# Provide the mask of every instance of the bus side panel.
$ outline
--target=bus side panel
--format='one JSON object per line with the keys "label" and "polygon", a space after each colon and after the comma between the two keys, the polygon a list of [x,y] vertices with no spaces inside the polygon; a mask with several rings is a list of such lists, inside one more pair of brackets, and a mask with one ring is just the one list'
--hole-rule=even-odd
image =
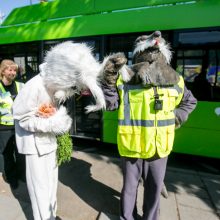
{"label": "bus side panel", "polygon": [[103,142],[116,144],[117,142],[117,135],[118,117],[118,111],[105,111],[103,114],[103,140],[102,140]]}
{"label": "bus side panel", "polygon": [[[220,117],[215,114],[215,109],[220,107],[220,103],[216,102],[199,102],[195,110],[189,117],[189,119],[180,129],[176,130],[176,134],[175,139],[173,150],[174,152],[207,157],[220,158]],[[106,111],[103,115],[103,142],[117,144],[117,111],[111,112]]]}
{"label": "bus side panel", "polygon": [[183,153],[207,157],[220,158],[220,116],[217,116],[215,112],[216,108],[220,107],[220,102],[211,102],[199,101],[196,108],[189,117],[189,120],[178,130],[176,130],[176,133],[173,152]]}
{"label": "bus side panel", "polygon": [[187,122],[182,126],[184,127],[188,127],[198,129],[212,130],[216,130],[220,131],[220,116],[217,116],[215,112],[216,108],[219,108],[220,106],[220,102],[198,101],[196,108],[189,116],[189,118]]}
{"label": "bus side panel", "polygon": [[175,141],[174,143],[173,152],[181,153],[200,156],[216,158],[220,158],[220,131],[204,129],[199,129],[183,127],[181,130],[176,132]]}
{"label": "bus side panel", "polygon": [[[26,42],[40,40],[48,40],[65,38],[76,37],[91,36],[107,34],[126,33],[156,30],[172,30],[180,28],[211,27],[219,26],[219,22],[220,18],[219,13],[219,9],[220,3],[211,1],[208,5],[203,1],[199,1],[199,3],[187,4],[181,4],[173,6],[146,8],[139,10],[129,10],[120,12],[85,15],[82,16],[70,17],[63,19],[54,19],[47,21],[29,23],[25,23],[18,25],[7,26],[0,28],[0,44],[16,43],[21,42]],[[187,16],[185,16],[185,11],[189,12]],[[203,18],[205,14],[206,19]]]}

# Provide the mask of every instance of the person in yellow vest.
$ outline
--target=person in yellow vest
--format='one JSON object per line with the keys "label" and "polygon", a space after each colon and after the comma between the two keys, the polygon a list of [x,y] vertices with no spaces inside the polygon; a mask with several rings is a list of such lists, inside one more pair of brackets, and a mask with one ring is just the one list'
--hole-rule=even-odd
{"label": "person in yellow vest", "polygon": [[119,153],[122,161],[123,181],[123,186],[121,194],[120,220],[132,220],[137,219],[136,201],[137,195],[137,191],[140,179],[143,178],[144,191],[143,212],[142,220],[159,220],[159,214],[160,195],[163,186],[168,156],[172,150],[175,132],[175,128],[183,124],[187,119],[189,114],[193,111],[196,106],[197,101],[189,90],[185,87],[183,78],[170,66],[171,54],[168,44],[162,37],[160,32],[157,31],[152,34],[138,37],[135,43],[135,47],[133,53],[133,65],[129,68],[126,64],[126,58],[120,53],[111,55],[107,60],[103,74],[102,87],[105,96],[107,110],[113,110],[118,109],[118,124],[117,141]]}
{"label": "person in yellow vest", "polygon": [[21,88],[22,87],[22,83],[15,81],[16,76],[18,68],[18,65],[14,61],[5,59],[1,62],[0,69],[0,129],[0,172],[2,172],[5,179],[11,186],[15,190],[18,186],[18,181],[19,177],[24,177],[21,175],[25,174],[25,161],[22,155],[18,154],[15,141],[15,135],[14,122],[12,114],[12,105],[16,96]]}

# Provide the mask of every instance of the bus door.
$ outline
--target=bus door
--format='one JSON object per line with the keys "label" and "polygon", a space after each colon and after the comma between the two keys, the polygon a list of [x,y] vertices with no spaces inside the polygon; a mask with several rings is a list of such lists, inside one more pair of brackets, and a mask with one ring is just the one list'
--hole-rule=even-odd
{"label": "bus door", "polygon": [[[72,103],[72,112],[73,124],[72,135],[75,137],[92,139],[101,140],[102,120],[102,112],[100,111],[92,112],[88,114],[86,112],[85,107],[92,104],[95,104],[95,101],[90,91],[89,90],[85,90],[80,93],[81,94],[76,94],[73,99],[71,103]],[[79,42],[84,42],[89,46],[93,47],[94,48],[93,52],[96,59],[99,60],[101,56],[100,51],[100,42],[98,39],[90,40],[84,40],[82,41],[80,38]],[[78,40],[74,40],[75,42]]]}
{"label": "bus door", "polygon": [[184,124],[180,130],[177,129],[174,147],[174,151],[188,154],[212,157],[219,157],[220,153],[219,143],[220,129],[220,115],[218,115],[218,108],[220,110],[220,52],[219,41],[220,31],[202,31],[204,32],[183,33],[183,35],[179,34],[179,47],[176,51],[176,69],[184,78],[187,88],[190,89],[194,96],[197,98],[198,102],[197,106],[190,116],[188,121]]}
{"label": "bus door", "polygon": [[[70,132],[73,137],[85,138],[94,139],[100,140],[101,134],[101,128],[102,124],[101,122],[102,116],[101,111],[89,113],[90,114],[86,114],[85,109],[86,106],[90,104],[95,103],[94,99],[90,91],[88,90],[84,90],[86,91],[81,91],[81,93],[80,94],[76,94],[72,97],[67,100],[65,104],[68,109],[68,113],[70,114],[73,121],[71,130]],[[93,54],[97,60],[100,60],[101,55],[100,48],[100,38],[94,38],[96,37],[92,38],[76,38],[72,39],[74,42],[81,43],[85,43],[92,48],[93,48]],[[64,40],[53,40],[49,41],[44,41],[44,45],[43,46],[46,51],[50,50],[50,48],[61,42],[66,41]]]}

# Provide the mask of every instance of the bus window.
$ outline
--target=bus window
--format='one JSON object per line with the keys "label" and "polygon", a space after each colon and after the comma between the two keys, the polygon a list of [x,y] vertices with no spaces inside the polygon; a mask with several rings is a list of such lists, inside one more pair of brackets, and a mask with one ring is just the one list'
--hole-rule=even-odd
{"label": "bus window", "polygon": [[207,70],[207,79],[212,86],[215,86],[220,87],[220,66],[210,65]]}
{"label": "bus window", "polygon": [[213,93],[211,85],[207,77],[207,55],[206,51],[200,50],[179,50],[177,53],[177,66],[176,70],[184,77],[185,83],[188,89],[190,89],[196,98],[200,101],[209,101],[213,99]]}
{"label": "bus window", "polygon": [[205,53],[201,50],[178,50],[177,53],[177,66],[176,70],[183,76],[185,81],[188,82],[194,82],[195,77],[201,72],[202,66],[203,54]]}
{"label": "bus window", "polygon": [[220,50],[209,50],[208,56],[209,54],[208,60],[209,62],[207,70],[207,79],[212,86],[213,94],[213,101],[220,101]]}
{"label": "bus window", "polygon": [[38,56],[30,55],[28,55],[26,64],[25,73],[25,80],[27,81],[34,77],[34,76],[38,74],[39,70],[39,63]]}
{"label": "bus window", "polygon": [[216,30],[212,30],[214,31],[205,31],[191,32],[187,32],[179,33],[179,39],[178,37],[179,44],[185,45],[188,44],[195,45],[211,43],[218,43],[220,38],[220,31]]}
{"label": "bus window", "polygon": [[17,76],[17,80],[25,83],[26,82],[36,75],[39,71],[38,64],[38,57],[33,55],[29,55],[25,56],[15,56],[14,59],[17,64],[18,64],[19,68],[19,70]]}
{"label": "bus window", "polygon": [[127,63],[128,65],[132,65],[132,57],[133,44],[135,40],[138,36],[138,34],[130,35],[127,36],[123,35],[114,35],[109,37],[108,40],[109,41],[108,48],[108,53],[110,53],[123,52],[127,58],[128,59]]}
{"label": "bus window", "polygon": [[202,66],[202,60],[200,59],[178,59],[177,62],[177,66],[176,70],[183,76],[185,81],[188,82],[194,82],[195,77],[196,77],[200,74]]}
{"label": "bus window", "polygon": [[208,79],[213,86],[218,86],[219,88],[220,84],[220,50],[210,50],[209,53],[209,65],[207,71],[207,75]]}
{"label": "bus window", "polygon": [[25,82],[24,76],[25,74],[25,57],[23,56],[18,56],[14,57],[14,59],[15,63],[19,66],[17,74],[16,80],[21,82]]}

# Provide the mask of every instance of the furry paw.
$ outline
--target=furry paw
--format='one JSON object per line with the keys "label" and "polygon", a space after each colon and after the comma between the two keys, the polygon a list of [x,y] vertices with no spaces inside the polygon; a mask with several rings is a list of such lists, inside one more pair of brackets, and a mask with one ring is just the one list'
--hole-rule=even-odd
{"label": "furry paw", "polygon": [[99,105],[89,105],[85,107],[85,113],[87,114],[91,112],[100,111],[98,110],[104,109]]}
{"label": "furry paw", "polygon": [[103,71],[103,78],[105,82],[108,86],[110,86],[114,87],[116,84],[117,78],[118,80],[119,73],[118,73],[120,69],[122,69],[127,61],[127,60],[124,54],[122,53],[117,53],[105,58],[105,59],[103,63],[104,64]]}
{"label": "furry paw", "polygon": [[125,82],[129,82],[135,74],[132,69],[131,69],[126,65],[125,65],[121,68],[120,73],[122,77],[122,80]]}
{"label": "furry paw", "polygon": [[123,53],[117,53],[110,55],[108,58],[104,68],[104,71],[111,72],[118,72],[123,65],[126,64],[127,60],[127,59]]}
{"label": "furry paw", "polygon": [[71,118],[67,113],[67,111],[65,107],[63,106],[62,105],[52,117],[50,117],[51,123],[51,128],[53,133],[58,134],[62,134],[68,132],[71,127],[72,123],[72,119]]}

